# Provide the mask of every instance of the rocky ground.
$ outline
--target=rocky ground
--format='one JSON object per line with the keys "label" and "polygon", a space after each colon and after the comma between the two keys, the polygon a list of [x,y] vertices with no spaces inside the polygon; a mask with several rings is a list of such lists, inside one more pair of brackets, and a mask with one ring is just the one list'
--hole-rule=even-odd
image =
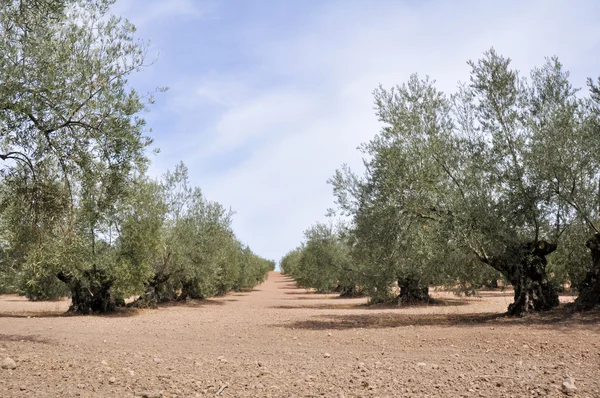
{"label": "rocky ground", "polygon": [[597,312],[570,315],[563,310],[524,319],[509,319],[501,315],[511,301],[510,292],[482,292],[478,298],[458,298],[445,293],[436,294],[442,301],[436,305],[404,308],[365,307],[365,299],[339,299],[332,295],[319,295],[296,287],[294,282],[273,271],[267,282],[252,291],[199,302],[108,316],[61,316],[68,306],[68,301],[31,303],[14,296],[0,296],[0,397],[292,397],[510,397],[561,396],[600,397],[600,316]]}

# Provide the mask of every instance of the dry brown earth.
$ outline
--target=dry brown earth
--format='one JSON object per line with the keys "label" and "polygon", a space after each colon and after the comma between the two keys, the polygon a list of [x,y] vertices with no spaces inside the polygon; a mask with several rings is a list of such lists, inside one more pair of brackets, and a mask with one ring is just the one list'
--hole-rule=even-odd
{"label": "dry brown earth", "polygon": [[[200,302],[113,316],[59,316],[69,306],[67,301],[32,303],[14,296],[1,296],[0,301],[0,362],[8,356],[16,361],[16,370],[0,369],[0,397],[132,397],[136,396],[189,397],[215,396],[240,397],[500,397],[564,396],[600,397],[600,316],[596,313],[569,315],[562,311],[521,319],[509,319],[500,315],[511,301],[510,292],[482,292],[480,298],[460,298],[440,293],[443,304],[408,308],[376,308],[363,306],[365,299],[338,299],[331,295],[318,295],[298,288],[286,277],[273,271],[266,282],[253,291]],[[572,377],[576,389],[568,392],[563,385],[566,377]]]}

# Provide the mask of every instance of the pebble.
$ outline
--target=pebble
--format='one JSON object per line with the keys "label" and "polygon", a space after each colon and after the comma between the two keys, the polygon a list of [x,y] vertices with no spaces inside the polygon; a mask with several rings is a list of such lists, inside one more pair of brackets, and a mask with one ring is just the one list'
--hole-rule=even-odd
{"label": "pebble", "polygon": [[328,353],[325,353],[324,356],[325,358],[329,358],[332,356]]}
{"label": "pebble", "polygon": [[416,363],[416,366],[419,367],[425,367],[426,365],[427,364],[423,362],[420,362]]}
{"label": "pebble", "polygon": [[116,378],[114,377],[110,377],[108,380],[110,384],[114,384],[116,382]]}
{"label": "pebble", "polygon": [[575,386],[575,382],[574,378],[570,377],[571,376],[566,376],[562,384],[563,391],[567,393],[573,392],[578,389]]}
{"label": "pebble", "polygon": [[158,357],[154,357],[153,360],[156,363],[160,363],[164,362],[163,359],[162,359]]}
{"label": "pebble", "polygon": [[16,369],[17,366],[14,360],[8,357],[2,361],[1,365],[0,365],[2,369],[7,369],[11,370]]}
{"label": "pebble", "polygon": [[164,395],[160,392],[139,392],[135,394],[135,396],[145,398],[162,398],[163,396]]}

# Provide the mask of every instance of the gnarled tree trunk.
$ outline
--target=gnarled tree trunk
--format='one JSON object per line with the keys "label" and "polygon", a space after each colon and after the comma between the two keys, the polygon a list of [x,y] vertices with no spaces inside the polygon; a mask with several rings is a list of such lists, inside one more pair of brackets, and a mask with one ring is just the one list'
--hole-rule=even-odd
{"label": "gnarled tree trunk", "polygon": [[504,275],[514,288],[514,302],[508,306],[508,314],[512,316],[522,316],[529,312],[549,310],[559,305],[558,293],[555,287],[549,282],[546,271],[547,260],[546,256],[556,250],[557,245],[543,241],[527,242],[519,246],[507,249],[501,256],[489,258],[487,262],[493,267]]}
{"label": "gnarled tree trunk", "polygon": [[204,299],[204,296],[198,292],[198,285],[197,281],[191,280],[193,281],[187,281],[183,283],[182,288],[181,294],[179,295],[178,300]]}
{"label": "gnarled tree trunk", "polygon": [[592,266],[588,271],[584,280],[579,287],[579,295],[575,302],[575,306],[577,309],[584,310],[592,309],[600,304],[600,234],[597,233],[585,243],[590,250],[592,259]]}
{"label": "gnarled tree trunk", "polygon": [[168,301],[172,299],[167,292],[165,294],[165,285],[171,276],[170,274],[157,273],[146,285],[146,292],[135,301],[130,304],[130,306],[138,308],[156,308],[159,303]]}
{"label": "gnarled tree trunk", "polygon": [[430,300],[429,291],[428,286],[422,286],[419,279],[413,278],[407,277],[409,278],[402,278],[398,280],[398,284],[400,289],[400,294],[397,299],[400,304],[405,303],[409,303],[426,302]]}
{"label": "gnarled tree trunk", "polygon": [[361,292],[357,289],[356,285],[352,284],[350,285],[339,285],[336,291],[339,291],[340,295],[340,297],[345,298],[357,297],[361,296]]}
{"label": "gnarled tree trunk", "polygon": [[95,268],[88,270],[84,270],[79,278],[75,278],[71,275],[61,272],[57,274],[58,279],[67,284],[71,292],[72,303],[68,311],[81,314],[100,313],[105,313],[114,311],[117,306],[117,302],[110,292],[114,281],[104,270],[99,270]]}

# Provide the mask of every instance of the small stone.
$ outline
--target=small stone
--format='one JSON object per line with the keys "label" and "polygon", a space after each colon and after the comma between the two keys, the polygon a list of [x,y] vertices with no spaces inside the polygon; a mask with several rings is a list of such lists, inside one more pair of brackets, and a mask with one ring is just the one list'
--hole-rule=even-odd
{"label": "small stone", "polygon": [[107,366],[108,366],[108,364],[106,360],[102,360],[101,363],[102,365]]}
{"label": "small stone", "polygon": [[163,359],[162,359],[158,357],[154,357],[153,360],[156,363],[162,363],[164,362]]}
{"label": "small stone", "polygon": [[116,378],[114,377],[110,377],[108,380],[110,384],[114,384],[116,382]]}
{"label": "small stone", "polygon": [[420,362],[416,363],[416,366],[419,367],[425,367],[426,365],[427,364],[423,362]]}
{"label": "small stone", "polygon": [[324,356],[325,358],[329,358],[332,356],[328,353],[325,353]]}
{"label": "small stone", "polygon": [[2,369],[7,369],[11,370],[16,369],[17,366],[14,360],[8,357],[2,361],[1,365],[0,365]]}
{"label": "small stone", "polygon": [[575,386],[575,379],[569,376],[566,376],[562,384],[562,388],[564,392],[569,393],[573,392],[578,389]]}
{"label": "small stone", "polygon": [[330,333],[329,331],[327,335],[329,336],[327,337],[329,337],[333,336],[332,335],[331,331]]}
{"label": "small stone", "polygon": [[135,372],[133,370],[129,369],[128,370],[129,377],[130,376],[132,377],[135,376]]}
{"label": "small stone", "polygon": [[26,386],[20,386],[20,391],[24,391],[27,390]]}
{"label": "small stone", "polygon": [[135,396],[145,398],[162,398],[163,396],[164,395],[160,392],[139,392],[135,394]]}

